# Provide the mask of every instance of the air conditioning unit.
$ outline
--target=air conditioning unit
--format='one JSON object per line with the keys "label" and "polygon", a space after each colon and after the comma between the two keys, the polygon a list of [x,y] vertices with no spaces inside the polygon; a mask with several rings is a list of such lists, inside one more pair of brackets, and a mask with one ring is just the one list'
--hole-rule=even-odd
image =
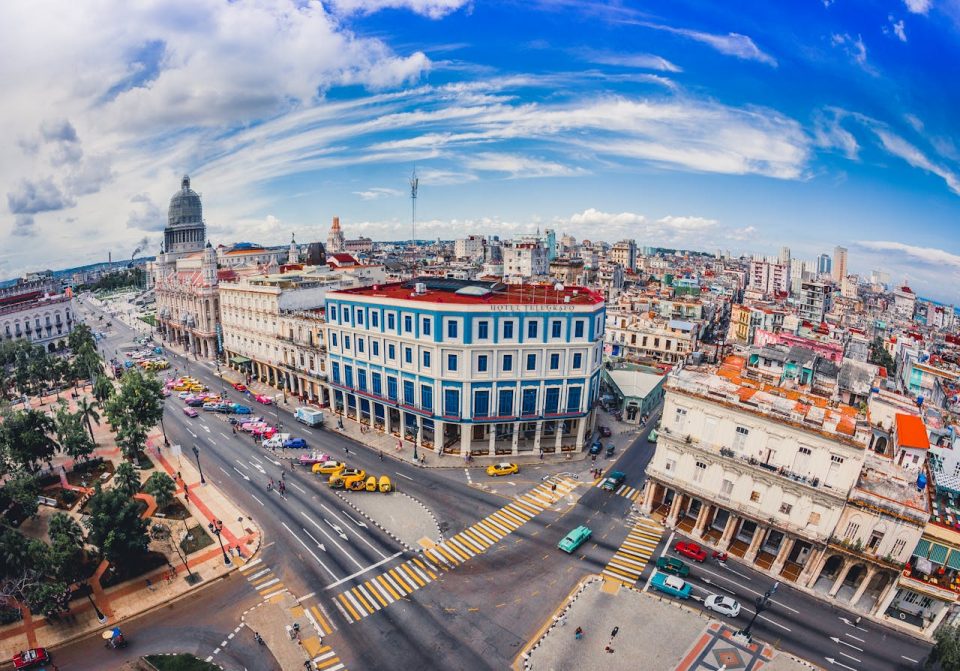
{"label": "air conditioning unit", "polygon": [[414,284],[414,290],[415,294],[420,295],[426,293],[426,283],[419,282]]}

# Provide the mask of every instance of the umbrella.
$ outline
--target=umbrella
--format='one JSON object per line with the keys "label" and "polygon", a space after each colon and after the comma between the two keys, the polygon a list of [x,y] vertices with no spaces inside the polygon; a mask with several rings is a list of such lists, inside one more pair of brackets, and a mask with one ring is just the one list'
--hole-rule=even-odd
{"label": "umbrella", "polygon": [[110,640],[116,637],[121,635],[119,628],[115,627],[114,628],[106,630],[102,633],[102,638],[105,640]]}

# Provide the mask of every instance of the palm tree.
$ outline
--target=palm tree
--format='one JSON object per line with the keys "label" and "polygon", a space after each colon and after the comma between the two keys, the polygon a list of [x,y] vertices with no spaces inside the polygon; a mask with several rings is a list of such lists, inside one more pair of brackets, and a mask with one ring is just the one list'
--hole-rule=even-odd
{"label": "palm tree", "polygon": [[82,396],[77,403],[77,412],[82,418],[88,429],[91,439],[95,441],[94,433],[92,426],[92,422],[96,422],[100,426],[100,416],[96,409],[96,405],[90,402],[88,398]]}
{"label": "palm tree", "polygon": [[128,497],[132,497],[140,488],[141,484],[139,474],[130,462],[123,462],[117,466],[114,475],[114,488],[125,493]]}
{"label": "palm tree", "polygon": [[114,392],[114,387],[112,382],[104,375],[101,374],[96,376],[94,383],[93,390],[94,397],[96,398],[99,406],[103,408],[106,401],[110,399]]}

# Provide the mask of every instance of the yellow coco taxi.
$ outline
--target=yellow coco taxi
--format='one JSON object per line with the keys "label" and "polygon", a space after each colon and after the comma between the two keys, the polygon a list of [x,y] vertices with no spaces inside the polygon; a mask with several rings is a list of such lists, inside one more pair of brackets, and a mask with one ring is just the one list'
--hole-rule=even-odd
{"label": "yellow coco taxi", "polygon": [[503,476],[520,472],[517,464],[506,462],[501,462],[487,467],[486,471],[489,476]]}

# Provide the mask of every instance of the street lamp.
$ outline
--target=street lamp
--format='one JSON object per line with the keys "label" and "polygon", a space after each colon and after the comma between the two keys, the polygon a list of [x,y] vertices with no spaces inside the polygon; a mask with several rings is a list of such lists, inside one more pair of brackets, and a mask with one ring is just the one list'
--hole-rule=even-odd
{"label": "street lamp", "polygon": [[279,413],[279,405],[278,400],[276,396],[274,396],[274,405],[276,417],[277,425],[277,431],[278,433],[282,432],[282,424]]}
{"label": "street lamp", "polygon": [[93,589],[88,580],[87,584],[88,588],[86,595],[94,609],[99,623],[102,624],[106,622],[107,618],[100,610],[92,598]]}
{"label": "street lamp", "polygon": [[419,425],[415,425],[413,433],[413,445],[414,443],[413,458],[416,464],[418,460],[418,453],[417,448],[419,429]]}
{"label": "street lamp", "polygon": [[195,455],[201,479],[201,485],[205,485],[205,481],[202,470],[199,457],[200,451],[198,446],[194,445],[192,449]]}
{"label": "street lamp", "polygon": [[162,431],[164,438],[164,443],[165,447],[169,447],[170,445],[169,441],[166,434],[162,416],[161,415],[160,422]]}
{"label": "street lamp", "polygon": [[212,533],[216,536],[220,544],[223,555],[225,565],[228,566],[232,565],[231,560],[227,554],[223,545],[221,534],[223,524],[221,520],[216,520],[213,522],[208,523],[208,527]]}
{"label": "street lamp", "polygon": [[755,602],[755,611],[753,616],[745,629],[736,632],[750,641],[750,633],[753,625],[760,614],[769,607],[769,601],[776,592],[780,582],[778,581],[760,597],[756,597]]}

